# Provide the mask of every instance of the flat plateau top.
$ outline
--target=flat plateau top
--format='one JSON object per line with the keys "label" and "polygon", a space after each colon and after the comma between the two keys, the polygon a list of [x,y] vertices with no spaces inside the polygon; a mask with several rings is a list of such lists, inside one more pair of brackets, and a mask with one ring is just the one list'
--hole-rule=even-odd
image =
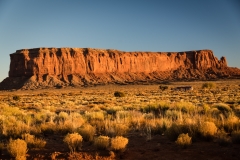
{"label": "flat plateau top", "polygon": [[75,48],[65,47],[61,48],[49,47],[50,48],[42,47],[38,47],[40,48],[36,48],[22,49],[16,50],[15,54],[16,53],[21,53],[23,51],[37,52],[41,50],[63,50],[61,49],[70,50],[87,50],[104,51],[110,51],[121,52],[125,52],[134,53],[139,52],[156,53],[184,53],[195,52],[208,51],[212,52],[212,50],[208,49],[197,50],[185,51],[176,52],[176,51],[167,52],[155,51],[124,51],[113,49],[106,49],[90,48]]}

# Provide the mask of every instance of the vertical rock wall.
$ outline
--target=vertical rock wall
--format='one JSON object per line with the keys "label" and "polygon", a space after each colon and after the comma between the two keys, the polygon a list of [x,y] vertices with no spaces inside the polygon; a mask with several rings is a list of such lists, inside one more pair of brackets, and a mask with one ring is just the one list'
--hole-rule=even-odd
{"label": "vertical rock wall", "polygon": [[[201,79],[215,78],[223,76],[227,76],[225,72],[227,65],[226,59],[223,57],[219,60],[216,58],[211,50],[204,50],[181,52],[126,52],[115,50],[109,50],[86,48],[37,48],[33,49],[28,49],[18,50],[14,53],[10,55],[11,60],[8,81],[11,79],[19,79],[21,76],[21,84],[28,85],[36,87],[41,86],[70,85],[102,84],[113,83],[128,83],[155,82],[163,80],[172,80]],[[17,81],[15,85],[20,84]]]}

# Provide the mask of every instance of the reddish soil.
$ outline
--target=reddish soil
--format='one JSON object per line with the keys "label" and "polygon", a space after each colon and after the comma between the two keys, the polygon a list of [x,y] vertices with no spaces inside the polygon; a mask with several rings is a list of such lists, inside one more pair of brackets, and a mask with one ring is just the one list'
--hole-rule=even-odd
{"label": "reddish soil", "polygon": [[[140,136],[138,132],[127,136],[129,139],[129,143],[126,150],[121,153],[115,153],[116,159],[133,160],[149,160],[147,159],[156,160],[172,160],[176,159],[193,160],[203,159],[220,160],[240,160],[240,155],[239,151],[240,149],[240,144],[231,144],[227,146],[221,146],[216,142],[197,141],[187,148],[182,148],[178,146],[172,141],[168,140],[166,136],[158,135],[153,136],[151,140],[146,142],[146,136]],[[28,151],[27,158],[29,160],[52,160],[51,155],[57,151],[56,159],[86,159],[78,157],[73,158],[69,158],[69,151],[67,147],[62,140],[64,136],[52,135],[48,135],[44,138],[47,140],[47,144],[44,149],[38,150],[34,150],[32,149]],[[97,150],[88,142],[83,142],[82,150],[78,152],[81,154],[92,155],[93,158],[97,154],[104,158],[109,156],[109,151],[105,151]],[[0,156],[0,159],[5,160],[14,159],[9,156],[6,151],[3,151]]]}

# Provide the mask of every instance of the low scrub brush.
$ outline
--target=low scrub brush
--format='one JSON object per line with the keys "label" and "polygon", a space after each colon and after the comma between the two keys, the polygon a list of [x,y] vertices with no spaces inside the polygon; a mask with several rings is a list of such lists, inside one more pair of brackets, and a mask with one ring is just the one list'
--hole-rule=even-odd
{"label": "low scrub brush", "polygon": [[27,134],[23,134],[22,137],[25,141],[27,144],[28,148],[44,148],[46,144],[46,141],[42,139],[37,138],[33,135],[26,133]]}
{"label": "low scrub brush", "polygon": [[110,148],[113,150],[119,151],[120,149],[121,151],[125,149],[125,148],[128,143],[128,139],[121,136],[117,136],[117,137],[111,139],[111,144]]}
{"label": "low scrub brush", "polygon": [[88,124],[84,124],[82,127],[78,128],[77,132],[81,135],[82,135],[82,136],[85,142],[86,141],[91,141],[89,142],[93,141],[94,136],[96,131],[95,127],[91,126],[93,125]]}
{"label": "low scrub brush", "polygon": [[119,91],[115,91],[114,94],[115,97],[125,97],[125,94],[124,93]]}
{"label": "low scrub brush", "polygon": [[15,140],[10,139],[9,144],[7,146],[7,150],[12,157],[15,157],[16,160],[26,160],[26,154],[28,150],[27,147],[27,143],[23,140],[19,139]]}
{"label": "low scrub brush", "polygon": [[209,140],[213,139],[214,135],[217,133],[217,129],[216,125],[212,122],[205,122],[202,124],[201,125],[199,129],[199,133],[200,131],[201,136],[207,140]]}
{"label": "low scrub brush", "polygon": [[69,148],[71,153],[74,153],[78,148],[80,151],[82,144],[82,140],[83,140],[82,136],[77,133],[73,133],[71,134],[67,134],[64,139],[63,141],[67,144]]}
{"label": "low scrub brush", "polygon": [[190,145],[192,144],[192,139],[193,138],[189,137],[188,133],[184,134],[183,132],[182,134],[180,134],[175,142],[176,144],[184,148],[185,148]]}
{"label": "low scrub brush", "polygon": [[110,138],[107,136],[100,136],[94,139],[94,146],[98,148],[99,149],[107,149],[109,147],[110,143]]}

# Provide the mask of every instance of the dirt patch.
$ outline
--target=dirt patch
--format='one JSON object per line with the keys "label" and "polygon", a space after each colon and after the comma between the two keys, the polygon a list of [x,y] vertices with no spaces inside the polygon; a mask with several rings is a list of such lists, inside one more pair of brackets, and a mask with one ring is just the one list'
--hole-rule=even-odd
{"label": "dirt patch", "polygon": [[[138,132],[127,135],[129,139],[129,144],[124,152],[115,152],[116,159],[135,160],[133,159],[144,160],[150,159],[153,160],[160,160],[158,159],[166,160],[183,159],[187,160],[200,159],[209,159],[236,160],[240,159],[239,148],[240,150],[240,144],[232,144],[228,146],[220,146],[218,143],[214,142],[197,141],[187,148],[182,148],[176,145],[175,142],[168,140],[166,136],[160,135],[154,135],[151,140],[146,140],[146,136],[140,136]],[[44,149],[38,150],[30,149],[27,155],[27,159],[32,159],[36,160],[41,159],[51,160],[53,155],[56,154],[55,159],[69,159],[74,158],[69,155],[69,151],[67,147],[62,140],[64,136],[54,135],[46,135],[47,144]],[[83,145],[82,150],[78,152],[78,159],[82,155],[88,156],[94,158],[97,156],[102,157],[102,159],[110,157],[109,151],[105,150],[98,150],[89,142],[84,142]],[[1,154],[1,159],[12,159],[4,150]]]}

